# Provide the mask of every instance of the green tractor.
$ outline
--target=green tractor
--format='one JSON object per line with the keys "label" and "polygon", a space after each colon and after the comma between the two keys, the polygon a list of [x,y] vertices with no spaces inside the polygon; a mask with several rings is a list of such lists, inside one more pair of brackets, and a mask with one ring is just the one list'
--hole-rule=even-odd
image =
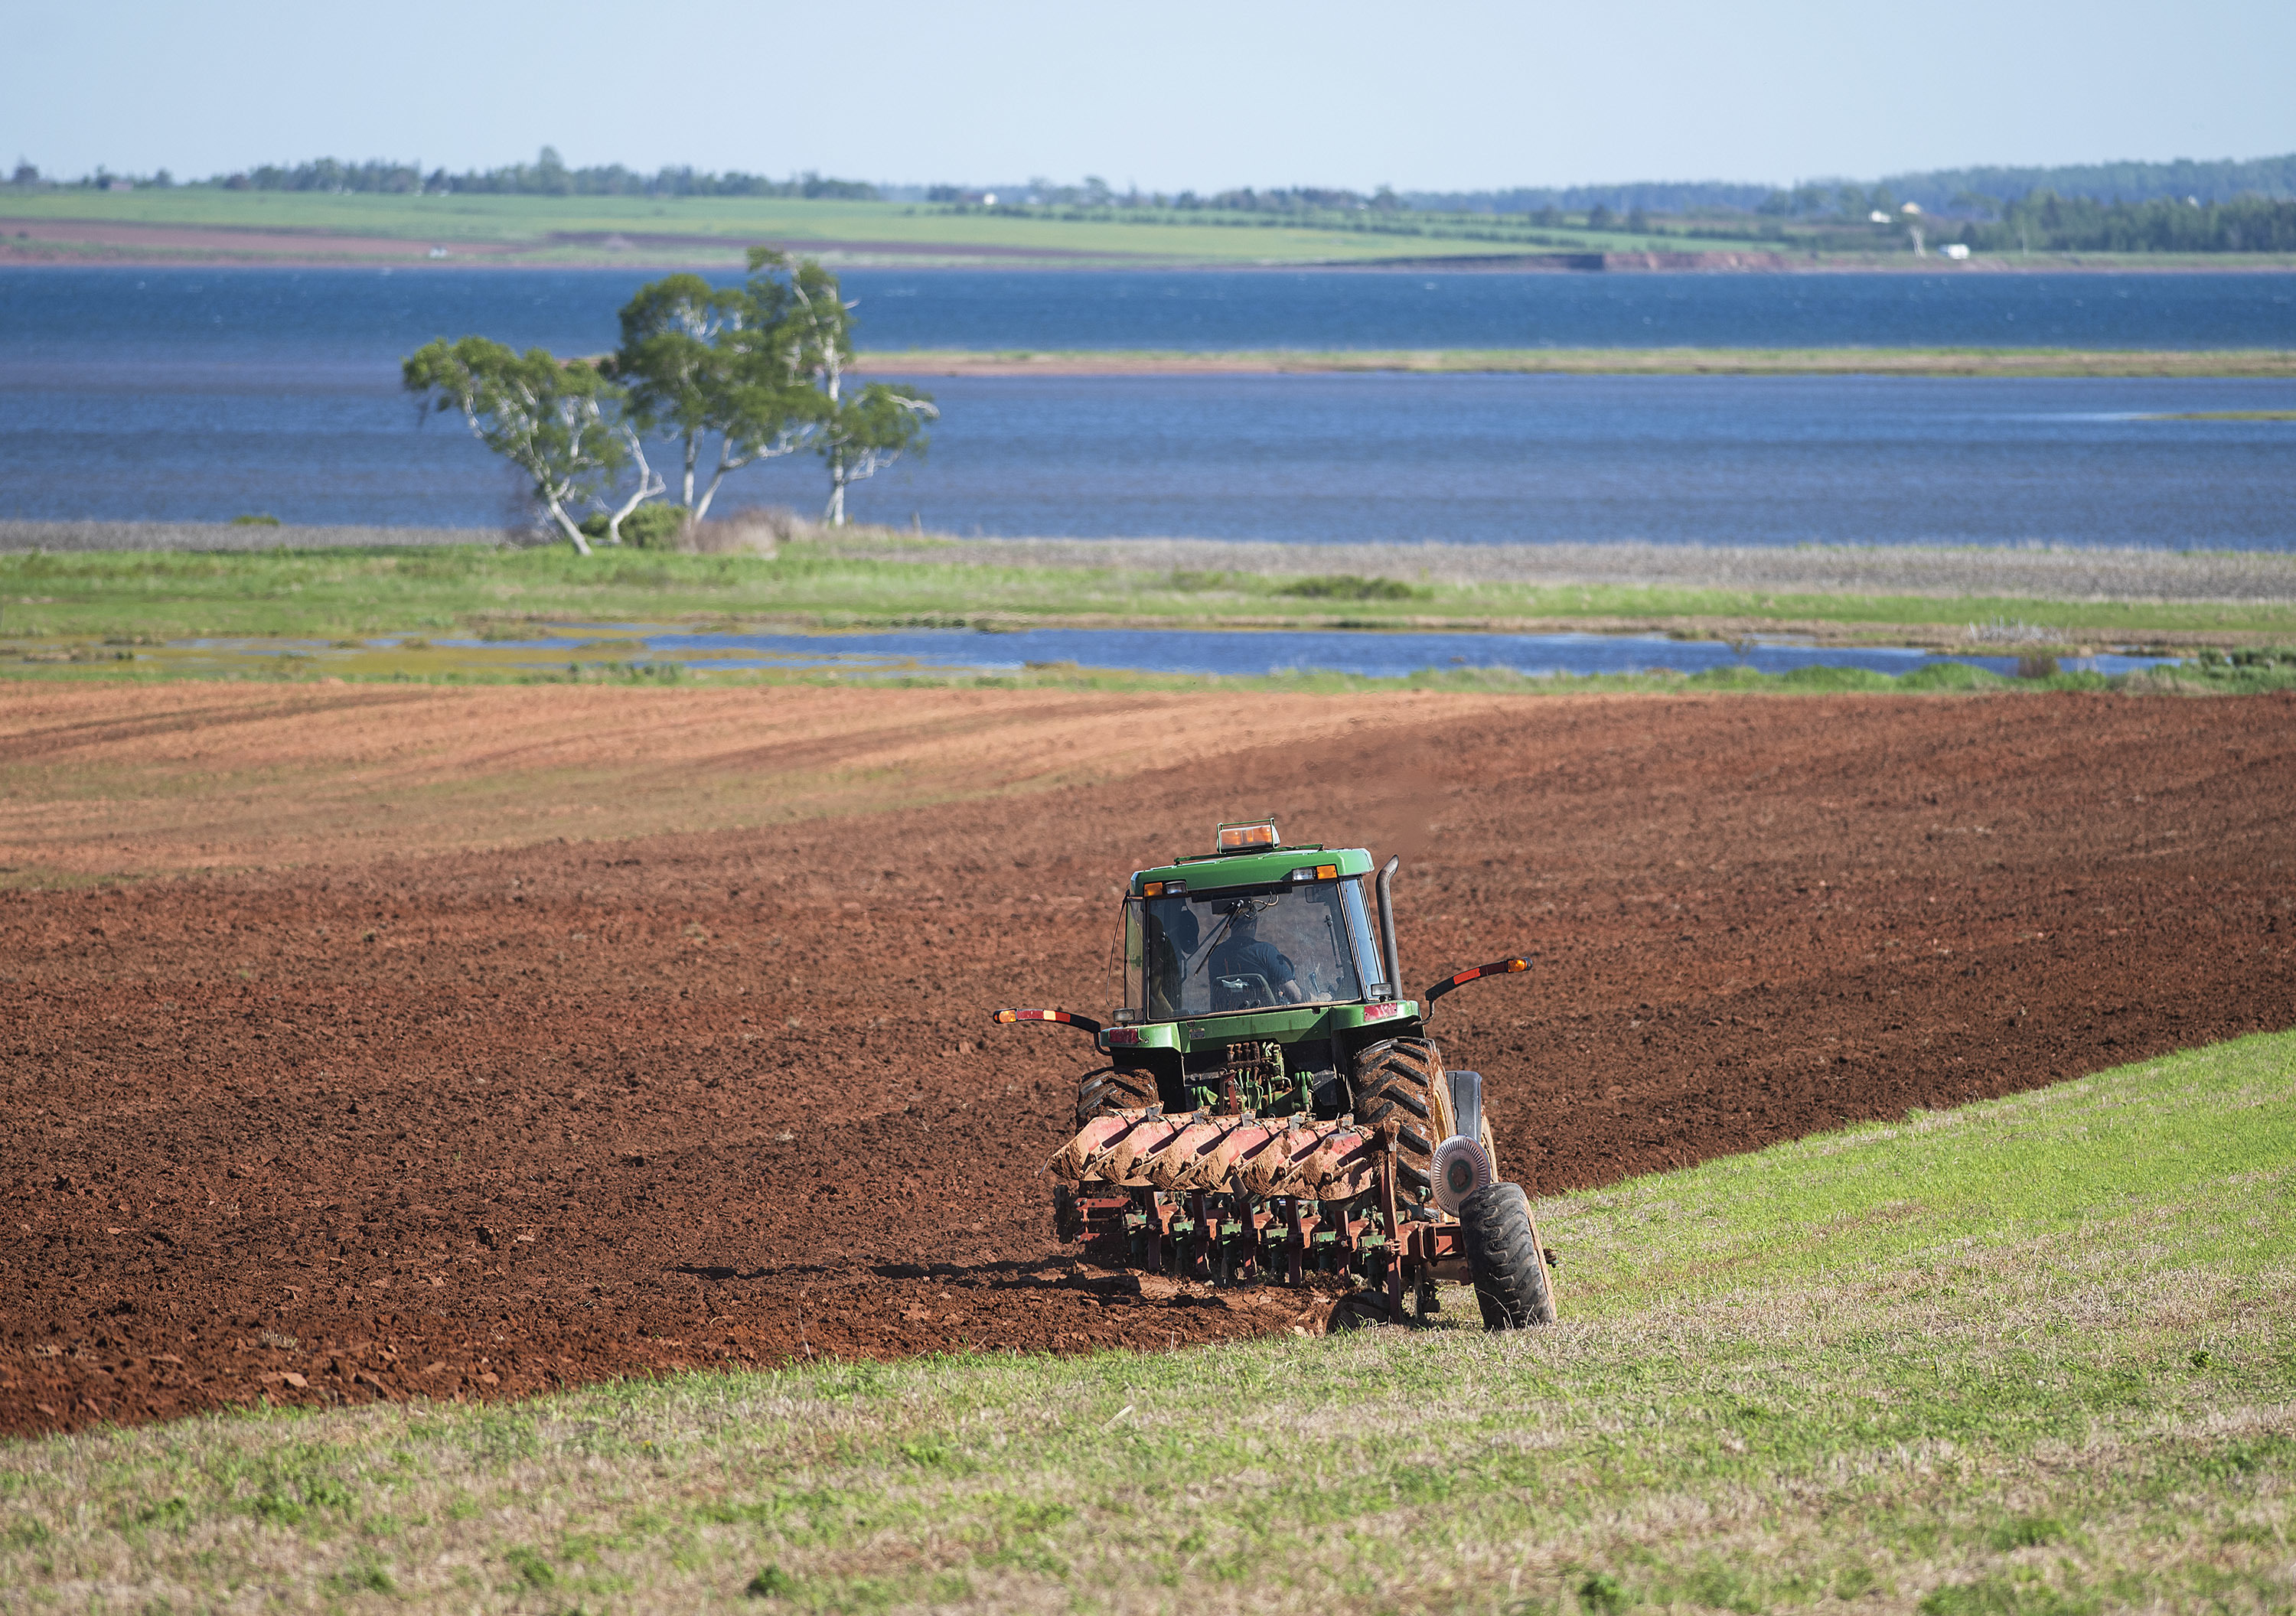
{"label": "green tractor", "polygon": [[[1270,820],[1221,824],[1212,852],[1135,873],[1121,908],[1121,1006],[1111,1024],[1061,1009],[1001,1009],[996,1021],[1067,1024],[1090,1034],[1108,1062],[1078,1079],[1075,1136],[1054,1160],[1055,1232],[1095,1261],[1223,1284],[1337,1282],[1345,1291],[1330,1316],[1332,1329],[1405,1318],[1406,1291],[1420,1318],[1436,1310],[1436,1282],[1472,1283],[1487,1328],[1553,1323],[1552,1255],[1541,1247],[1522,1188],[1500,1179],[1479,1073],[1446,1070],[1424,1023],[1437,1000],[1468,982],[1526,970],[1527,959],[1512,958],[1455,974],[1414,1001],[1402,997],[1391,900],[1395,858],[1376,872],[1365,849],[1284,844]],[[1365,887],[1377,884],[1376,931]]]}

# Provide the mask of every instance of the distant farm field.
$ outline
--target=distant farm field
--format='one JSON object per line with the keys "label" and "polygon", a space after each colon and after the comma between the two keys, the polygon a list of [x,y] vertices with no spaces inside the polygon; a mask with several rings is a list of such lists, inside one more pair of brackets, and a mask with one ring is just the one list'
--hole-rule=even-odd
{"label": "distant farm field", "polygon": [[0,262],[355,263],[430,260],[437,249],[454,259],[526,264],[734,266],[746,246],[766,241],[840,263],[1185,266],[1469,263],[1552,268],[1900,268],[1934,273],[2015,268],[2184,269],[2290,268],[2289,255],[2062,254],[1972,260],[1951,269],[1935,257],[1918,260],[1899,242],[1846,252],[1747,235],[1639,233],[1482,216],[1321,216],[1302,223],[1271,214],[1197,212],[1059,214],[1053,210],[955,209],[935,205],[772,198],[434,195],[234,191],[201,186],[111,192],[85,188],[0,187]]}
{"label": "distant farm field", "polygon": [[[906,204],[757,198],[656,198],[342,194],[184,188],[127,192],[0,190],[0,248],[75,247],[91,253],[168,247],[171,233],[180,251],[230,258],[234,244],[208,233],[256,233],[242,255],[403,257],[406,247],[528,263],[710,259],[713,253],[732,264],[747,245],[762,241],[849,257],[1235,264],[1340,261],[1412,256],[1474,256],[1540,249],[1518,241],[1372,233],[1261,223],[1242,216],[1208,216],[1204,223],[1058,219]],[[1636,250],[1656,240],[1615,233],[1555,232],[1562,251]],[[286,232],[309,240],[273,240]]]}

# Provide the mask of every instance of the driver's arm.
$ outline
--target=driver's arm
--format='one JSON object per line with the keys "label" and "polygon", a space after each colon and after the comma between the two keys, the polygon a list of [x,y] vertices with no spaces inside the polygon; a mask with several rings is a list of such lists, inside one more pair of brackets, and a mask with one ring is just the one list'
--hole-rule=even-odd
{"label": "driver's arm", "polygon": [[1267,974],[1277,983],[1275,991],[1280,1002],[1300,1003],[1308,997],[1298,980],[1294,963],[1280,951],[1275,953],[1271,962],[1275,967]]}

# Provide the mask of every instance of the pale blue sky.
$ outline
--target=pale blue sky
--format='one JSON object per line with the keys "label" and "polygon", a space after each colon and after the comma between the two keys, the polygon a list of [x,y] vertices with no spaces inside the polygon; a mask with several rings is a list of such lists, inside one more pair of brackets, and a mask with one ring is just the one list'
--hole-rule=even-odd
{"label": "pale blue sky", "polygon": [[397,5],[12,0],[0,25],[0,162],[24,155],[51,173],[171,167],[179,177],[314,156],[413,158],[456,169],[525,159],[549,142],[571,162],[689,163],[780,175],[808,168],[871,180],[983,182],[1093,175],[1159,190],[1298,184],[1451,189],[1670,177],[1769,181],[1989,163],[2259,156],[2296,150],[2296,6],[2288,0],[1949,0],[1878,5],[1786,0],[1733,4],[1683,0],[1396,5],[1163,0],[1152,5],[1002,3],[510,4],[493,0],[408,0]]}

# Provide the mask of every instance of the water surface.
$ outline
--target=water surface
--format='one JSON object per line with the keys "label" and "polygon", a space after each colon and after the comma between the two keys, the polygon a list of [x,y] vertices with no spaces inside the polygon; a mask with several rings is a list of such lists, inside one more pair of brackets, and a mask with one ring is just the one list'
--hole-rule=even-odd
{"label": "water surface", "polygon": [[[852,502],[860,519],[967,535],[1193,536],[1297,542],[1374,541],[2021,544],[2288,549],[2296,535],[2296,422],[2151,420],[2158,413],[2296,408],[2296,384],[2284,381],[1358,375],[939,380],[929,384],[945,409],[930,452],[861,486]],[[422,419],[397,387],[398,358],[430,337],[475,331],[572,354],[609,348],[635,271],[22,269],[0,272],[0,518],[217,520],[259,510],[291,522],[458,527],[527,520],[523,485],[448,418]],[[1569,275],[870,270],[849,273],[867,341],[882,347],[1469,347],[1678,342],[1788,346],[2000,341],[2112,346],[2296,345],[2296,275]],[[803,456],[736,474],[726,501],[817,510],[825,492],[820,463]]]}

